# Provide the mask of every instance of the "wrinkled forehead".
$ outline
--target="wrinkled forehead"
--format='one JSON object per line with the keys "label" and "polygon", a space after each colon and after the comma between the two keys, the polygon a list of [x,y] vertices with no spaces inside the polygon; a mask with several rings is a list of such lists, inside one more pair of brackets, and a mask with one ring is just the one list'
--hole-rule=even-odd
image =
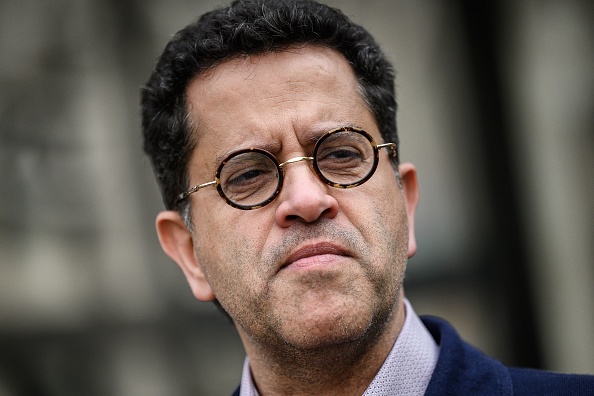
{"label": "wrinkled forehead", "polygon": [[[222,116],[229,121],[238,119],[237,115],[242,115],[241,121],[248,125],[258,126],[259,121],[277,122],[295,112],[304,111],[294,116],[304,119],[321,115],[304,113],[314,111],[314,106],[304,106],[300,101],[313,101],[328,100],[327,106],[318,106],[317,111],[323,111],[339,105],[355,107],[364,102],[359,85],[352,69],[344,56],[329,48],[310,45],[299,47],[292,47],[282,51],[234,57],[204,71],[195,77],[188,85],[186,92],[189,125],[196,143],[202,140],[203,136],[210,134],[213,125],[227,125]],[[320,87],[329,93],[326,98],[319,94]],[[266,119],[274,116],[276,113],[277,120]]]}

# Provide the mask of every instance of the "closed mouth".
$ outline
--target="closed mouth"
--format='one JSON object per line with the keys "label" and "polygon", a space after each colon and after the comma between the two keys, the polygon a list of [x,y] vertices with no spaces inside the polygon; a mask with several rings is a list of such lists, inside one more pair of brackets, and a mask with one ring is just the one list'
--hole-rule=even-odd
{"label": "closed mouth", "polygon": [[345,249],[333,243],[327,242],[321,242],[319,243],[303,245],[290,254],[281,267],[281,270],[287,267],[305,267],[313,265],[321,265],[329,263],[337,258],[337,256],[351,256],[351,254]]}

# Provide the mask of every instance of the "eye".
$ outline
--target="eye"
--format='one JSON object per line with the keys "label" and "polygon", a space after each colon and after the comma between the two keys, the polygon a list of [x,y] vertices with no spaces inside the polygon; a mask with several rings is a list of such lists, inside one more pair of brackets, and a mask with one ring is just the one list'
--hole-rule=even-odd
{"label": "eye", "polygon": [[228,176],[224,183],[231,188],[233,187],[237,187],[258,183],[259,180],[267,178],[267,175],[270,175],[270,169],[257,168],[256,167],[248,169],[244,169],[239,172],[234,172]]}
{"label": "eye", "polygon": [[323,147],[317,154],[317,162],[319,167],[330,170],[331,169],[346,169],[359,166],[364,159],[362,154],[356,147],[348,146],[338,146],[336,147]]}
{"label": "eye", "polygon": [[257,204],[265,200],[274,192],[278,185],[279,181],[278,169],[273,159],[263,153],[256,151],[249,151],[247,152],[241,152],[228,159],[221,169],[219,178],[222,191],[226,198],[233,202],[243,205],[248,205]]}
{"label": "eye", "polygon": [[370,141],[362,134],[350,131],[345,131],[328,134],[319,144],[315,152],[317,168],[320,173],[327,181],[345,186],[358,182],[366,177],[373,167],[374,162],[373,147]]}
{"label": "eye", "polygon": [[348,147],[344,147],[330,148],[325,150],[322,154],[322,159],[344,160],[359,159],[361,158],[361,154],[354,147]]}

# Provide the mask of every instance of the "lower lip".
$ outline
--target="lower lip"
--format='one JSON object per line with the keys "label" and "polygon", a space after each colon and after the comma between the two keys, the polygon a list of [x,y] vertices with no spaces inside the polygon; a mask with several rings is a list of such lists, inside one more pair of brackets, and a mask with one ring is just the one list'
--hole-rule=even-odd
{"label": "lower lip", "polygon": [[336,264],[346,258],[340,255],[332,254],[322,254],[303,258],[295,261],[283,268],[284,269],[288,269],[297,270],[314,268],[321,267],[327,267]]}

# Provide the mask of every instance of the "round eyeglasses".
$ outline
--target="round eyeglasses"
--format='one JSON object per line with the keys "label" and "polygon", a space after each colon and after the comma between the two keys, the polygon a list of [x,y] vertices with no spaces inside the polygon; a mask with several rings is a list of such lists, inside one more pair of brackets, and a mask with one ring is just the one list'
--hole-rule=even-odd
{"label": "round eyeglasses", "polygon": [[325,133],[316,143],[311,157],[298,157],[279,163],[274,155],[262,149],[255,148],[243,149],[232,153],[219,165],[215,175],[215,180],[207,183],[196,185],[178,196],[177,203],[186,199],[192,194],[205,187],[216,186],[219,194],[229,205],[242,210],[250,210],[260,208],[273,201],[280,192],[283,184],[285,166],[294,162],[308,161],[313,165],[313,169],[321,181],[330,186],[344,189],[359,186],[371,178],[377,168],[379,160],[379,148],[389,148],[391,157],[396,157],[396,143],[388,143],[377,145],[371,136],[364,130],[352,127],[340,127]]}

